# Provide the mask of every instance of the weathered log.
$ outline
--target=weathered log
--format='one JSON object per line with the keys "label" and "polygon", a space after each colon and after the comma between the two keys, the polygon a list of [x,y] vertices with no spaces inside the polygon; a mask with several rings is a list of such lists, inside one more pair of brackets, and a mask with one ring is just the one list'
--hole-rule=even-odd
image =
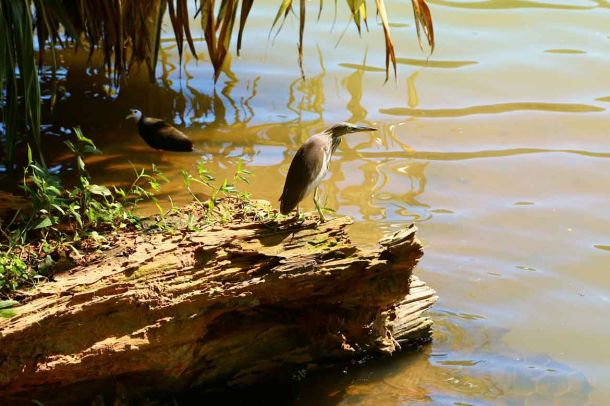
{"label": "weathered log", "polygon": [[290,376],[295,370],[371,352],[389,353],[429,341],[431,321],[421,313],[436,301],[435,292],[411,274],[423,252],[411,225],[382,240],[376,248],[364,249],[351,243],[345,228],[352,222],[347,218],[337,218],[321,225],[309,219],[302,224],[285,222],[273,226],[247,221],[197,232],[143,234],[134,232],[121,237],[120,246],[104,253],[94,262],[58,276],[56,280],[33,289],[11,318],[0,320],[0,397],[15,402],[36,399],[60,403],[89,400],[100,394],[119,391],[135,396],[158,391],[178,391],[197,386],[212,387],[249,384],[271,378]]}

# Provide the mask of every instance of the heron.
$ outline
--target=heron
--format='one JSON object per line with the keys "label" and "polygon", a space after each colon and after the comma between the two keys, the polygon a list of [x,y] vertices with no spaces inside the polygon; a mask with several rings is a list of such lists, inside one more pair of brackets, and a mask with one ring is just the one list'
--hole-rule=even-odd
{"label": "heron", "polygon": [[144,116],[140,110],[135,109],[131,109],[129,114],[125,119],[132,119],[138,123],[138,131],[140,135],[150,147],[160,150],[180,152],[188,152],[193,151],[193,143],[185,134],[161,119]]}
{"label": "heron", "polygon": [[313,135],[299,148],[290,165],[280,200],[280,213],[286,215],[296,208],[298,218],[298,204],[313,191],[313,201],[322,222],[326,221],[318,200],[318,186],[327,174],[332,155],[340,144],[343,135],[363,131],[376,131],[376,128],[351,124],[346,122],[342,122],[334,125],[320,133]]}

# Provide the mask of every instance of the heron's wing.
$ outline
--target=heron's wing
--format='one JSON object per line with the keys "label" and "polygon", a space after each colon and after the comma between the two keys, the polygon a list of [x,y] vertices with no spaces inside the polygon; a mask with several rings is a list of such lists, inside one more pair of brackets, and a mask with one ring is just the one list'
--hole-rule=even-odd
{"label": "heron's wing", "polygon": [[286,179],[282,195],[279,200],[281,201],[280,210],[282,214],[289,214],[305,196],[309,188],[323,169],[324,161],[324,147],[322,139],[312,137],[304,144],[298,150],[291,163]]}

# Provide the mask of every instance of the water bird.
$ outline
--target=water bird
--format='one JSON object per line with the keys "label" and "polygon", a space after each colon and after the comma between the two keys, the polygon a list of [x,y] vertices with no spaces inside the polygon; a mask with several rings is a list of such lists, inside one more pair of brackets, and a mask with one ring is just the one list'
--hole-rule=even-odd
{"label": "water bird", "polygon": [[193,151],[193,143],[186,135],[171,125],[161,119],[144,116],[140,110],[135,109],[131,109],[129,114],[125,119],[132,119],[138,123],[138,131],[140,135],[150,147],[160,150],[182,152],[188,152]]}
{"label": "water bird", "polygon": [[366,131],[376,131],[376,128],[351,124],[346,122],[342,122],[334,125],[320,133],[311,136],[298,150],[292,161],[287,175],[282,194],[279,199],[280,203],[280,212],[285,215],[289,213],[296,208],[298,217],[298,203],[313,191],[313,200],[320,217],[321,221],[326,221],[318,201],[318,187],[328,171],[331,158],[341,141],[344,134]]}

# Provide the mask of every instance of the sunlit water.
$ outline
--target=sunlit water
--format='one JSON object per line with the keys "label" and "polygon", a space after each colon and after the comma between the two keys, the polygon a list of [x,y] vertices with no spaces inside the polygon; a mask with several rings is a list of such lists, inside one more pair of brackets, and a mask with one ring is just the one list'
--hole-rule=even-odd
{"label": "sunlit water", "polygon": [[[255,5],[246,29],[243,52],[214,86],[203,42],[199,39],[200,62],[187,55],[181,70],[168,26],[158,82],[151,86],[144,75],[134,75],[114,98],[104,95],[105,80],[94,71],[82,71],[83,59],[64,52],[65,85],[72,95],[59,102],[53,115],[46,115],[52,131],[80,125],[105,153],[88,162],[96,181],[112,183],[133,179],[129,161],[138,168],[154,162],[172,179],[164,188],[178,203],[187,201],[180,170],[194,170],[196,161],[203,156],[219,178],[231,176],[239,158],[255,173],[247,189],[256,197],[276,202],[293,153],[308,136],[334,122],[348,120],[376,125],[381,131],[347,136],[331,164],[331,174],[322,187],[328,206],[356,219],[351,233],[359,243],[373,244],[385,233],[415,220],[426,251],[417,274],[438,291],[440,298],[432,313],[435,324],[434,342],[417,354],[396,357],[320,378],[306,379],[294,400],[305,403],[378,404],[406,404],[414,402],[477,404],[608,404],[610,400],[610,94],[610,4],[606,1],[530,1],[526,0],[430,1],[438,43],[431,61],[418,49],[409,1],[389,1],[388,8],[399,63],[397,78],[385,83],[382,28],[371,18],[370,31],[359,38],[352,25],[338,42],[348,23],[342,5],[332,33],[333,7],[328,1],[320,23],[315,21],[317,4],[310,3],[305,44],[305,81],[301,81],[296,51],[298,20],[291,16],[273,44],[267,37],[278,2],[266,0]],[[123,120],[129,108],[139,108],[150,115],[171,120],[188,134],[202,152],[190,154],[162,153],[150,150],[137,135],[134,125]],[[70,165],[60,158],[63,171]]]}

